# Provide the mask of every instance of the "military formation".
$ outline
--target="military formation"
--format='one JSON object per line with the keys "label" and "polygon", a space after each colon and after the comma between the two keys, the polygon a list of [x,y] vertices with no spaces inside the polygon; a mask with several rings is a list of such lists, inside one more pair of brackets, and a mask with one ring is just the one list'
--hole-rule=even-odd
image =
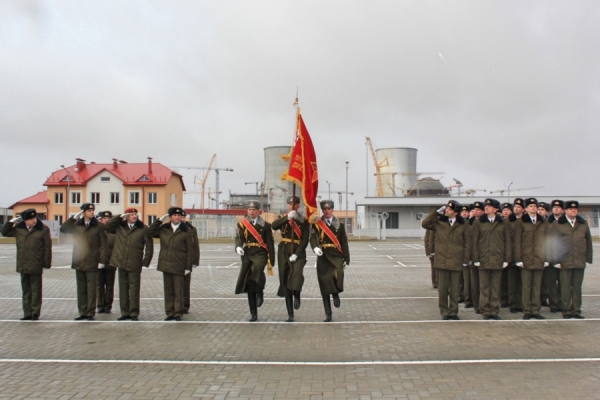
{"label": "military formation", "polygon": [[[119,321],[138,321],[140,310],[141,273],[144,268],[149,268],[154,252],[154,239],[158,239],[160,246],[157,268],[163,275],[164,291],[165,321],[181,321],[190,308],[190,292],[192,272],[200,263],[200,249],[197,230],[186,218],[186,211],[178,207],[169,208],[168,213],[147,226],[140,220],[138,209],[128,207],[123,214],[114,215],[109,211],[96,212],[94,203],[86,203],[81,206],[81,211],[63,223],[60,232],[72,235],[73,243],[71,267],[75,270],[78,311],[77,321],[94,321],[96,313],[111,313],[114,297],[114,284],[118,273],[120,313]],[[309,243],[317,257],[317,274],[324,305],[326,323],[332,321],[331,296],[335,307],[341,307],[339,294],[343,291],[344,269],[351,262],[344,224],[333,215],[333,201],[321,202],[323,216],[310,221],[299,212],[300,200],[296,195],[287,199],[289,212],[279,215],[272,226],[260,216],[260,203],[256,201],[247,202],[247,214],[237,225],[235,250],[241,258],[241,265],[235,289],[236,294],[247,293],[251,323],[258,320],[258,310],[264,302],[265,274],[273,275],[272,269],[276,259],[280,282],[277,295],[285,298],[288,314],[287,322],[294,322],[294,310],[300,309],[307,247]],[[21,274],[24,320],[38,320],[41,315],[43,270],[51,268],[52,244],[49,228],[39,220],[34,209],[29,208],[3,226],[2,235],[17,238],[17,272]],[[280,231],[282,239],[275,259],[273,230]]]}
{"label": "military formation", "polygon": [[590,230],[587,221],[579,215],[579,202],[554,200],[549,205],[534,198],[517,198],[511,203],[501,203],[495,199],[487,199],[482,202],[477,201],[470,205],[462,205],[453,200],[428,215],[422,222],[422,227],[428,231],[425,237],[425,251],[431,262],[432,284],[439,292],[439,309],[443,320],[458,320],[459,303],[464,303],[464,308],[472,308],[486,320],[500,320],[499,308],[509,308],[511,313],[523,313],[523,320],[546,319],[541,313],[542,306],[548,306],[552,313],[562,312],[563,318],[584,319],[581,309],[582,301],[582,286],[585,268],[592,263],[593,254]]}

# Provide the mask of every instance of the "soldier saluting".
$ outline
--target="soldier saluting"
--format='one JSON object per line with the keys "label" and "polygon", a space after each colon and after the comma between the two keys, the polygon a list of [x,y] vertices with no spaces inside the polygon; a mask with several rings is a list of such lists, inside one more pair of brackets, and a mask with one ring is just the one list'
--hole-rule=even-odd
{"label": "soldier saluting", "polygon": [[235,244],[237,254],[241,256],[241,266],[234,294],[247,293],[249,307],[251,315],[250,322],[255,322],[257,319],[257,308],[263,304],[264,297],[263,292],[266,282],[266,277],[264,271],[267,264],[272,275],[272,267],[271,260],[275,259],[274,243],[271,225],[262,218],[259,214],[260,205],[259,201],[252,200],[247,203],[248,214],[237,225]]}
{"label": "soldier saluting", "polygon": [[107,265],[99,271],[98,283],[97,313],[111,313],[113,300],[114,300],[114,287],[116,272],[116,267],[110,264],[112,252],[115,244],[115,236],[114,232],[109,232],[106,225],[109,219],[113,217],[112,212],[108,211],[101,211],[97,217],[98,221],[104,226],[107,237],[107,250],[106,257]]}
{"label": "soldier saluting", "polygon": [[339,309],[340,305],[339,293],[343,292],[344,271],[344,267],[350,264],[350,256],[347,238],[344,224],[338,218],[333,215],[334,202],[330,200],[320,201],[320,206],[324,215],[313,224],[312,234],[310,238],[310,242],[314,252],[317,256],[317,274],[319,285],[323,300],[326,317],[324,322],[332,322],[332,314],[330,300],[330,294],[333,298],[335,307]]}
{"label": "soldier saluting", "polygon": [[279,215],[278,219],[273,222],[272,229],[281,231],[282,239],[278,247],[278,267],[280,282],[279,289],[277,295],[281,297],[285,297],[288,314],[287,322],[293,322],[294,318],[294,309],[299,309],[301,304],[300,295],[304,281],[303,270],[306,263],[306,248],[309,241],[310,231],[308,222],[298,211],[300,204],[300,200],[298,196],[290,196],[287,200],[289,212]]}

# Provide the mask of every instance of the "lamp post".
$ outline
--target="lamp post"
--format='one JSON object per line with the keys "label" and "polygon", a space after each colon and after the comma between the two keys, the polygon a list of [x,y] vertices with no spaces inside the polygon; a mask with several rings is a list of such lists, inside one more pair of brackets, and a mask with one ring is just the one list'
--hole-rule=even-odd
{"label": "lamp post", "polygon": [[510,201],[510,186],[514,183],[512,182],[508,185],[504,185],[507,186],[507,201]]}
{"label": "lamp post", "polygon": [[345,221],[345,225],[347,228],[348,210],[348,173],[349,161],[347,160],[345,161],[346,165],[346,194]]}
{"label": "lamp post", "polygon": [[66,201],[67,207],[67,211],[66,215],[65,220],[69,218],[70,206],[70,187],[71,175],[64,165],[60,165],[67,173],[67,187],[68,185],[67,192],[67,197]]}
{"label": "lamp post", "polygon": [[331,183],[328,181],[325,182],[328,184],[328,199],[331,200],[331,188],[330,190]]}

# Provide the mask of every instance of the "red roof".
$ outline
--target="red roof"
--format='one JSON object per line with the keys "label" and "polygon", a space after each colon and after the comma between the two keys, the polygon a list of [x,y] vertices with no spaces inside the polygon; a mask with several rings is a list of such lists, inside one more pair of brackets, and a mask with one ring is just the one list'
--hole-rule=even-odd
{"label": "red roof", "polygon": [[[115,162],[107,164],[87,163],[78,160],[77,164],[65,168],[69,171],[71,177],[70,186],[85,186],[89,180],[104,171],[108,171],[116,177],[121,180],[124,186],[147,186],[166,185],[173,174],[180,178],[184,192],[185,188],[182,176],[178,173],[159,163],[137,163]],[[54,172],[45,182],[43,186],[67,186],[67,179],[68,173],[63,168]]]}
{"label": "red roof", "polygon": [[49,202],[46,191],[41,191],[36,194],[26,198],[18,201],[9,207],[9,209],[13,209],[15,205],[26,204],[48,204]]}

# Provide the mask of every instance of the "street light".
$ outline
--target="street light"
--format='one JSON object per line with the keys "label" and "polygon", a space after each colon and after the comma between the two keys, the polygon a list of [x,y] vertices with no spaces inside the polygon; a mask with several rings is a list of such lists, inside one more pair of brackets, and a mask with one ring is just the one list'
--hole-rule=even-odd
{"label": "street light", "polygon": [[508,185],[503,185],[507,187],[507,201],[510,201],[510,186],[514,183],[512,182]]}
{"label": "street light", "polygon": [[71,175],[64,165],[60,165],[67,173],[67,183],[68,187],[67,192],[67,203],[66,201],[67,207],[67,211],[65,221],[69,218],[70,204],[70,187]]}
{"label": "street light", "polygon": [[328,184],[328,199],[331,200],[331,188],[330,190],[331,183],[328,181],[325,182]]}
{"label": "street light", "polygon": [[346,197],[345,224],[347,230],[348,209],[348,173],[349,161],[347,160],[345,161],[346,165]]}

